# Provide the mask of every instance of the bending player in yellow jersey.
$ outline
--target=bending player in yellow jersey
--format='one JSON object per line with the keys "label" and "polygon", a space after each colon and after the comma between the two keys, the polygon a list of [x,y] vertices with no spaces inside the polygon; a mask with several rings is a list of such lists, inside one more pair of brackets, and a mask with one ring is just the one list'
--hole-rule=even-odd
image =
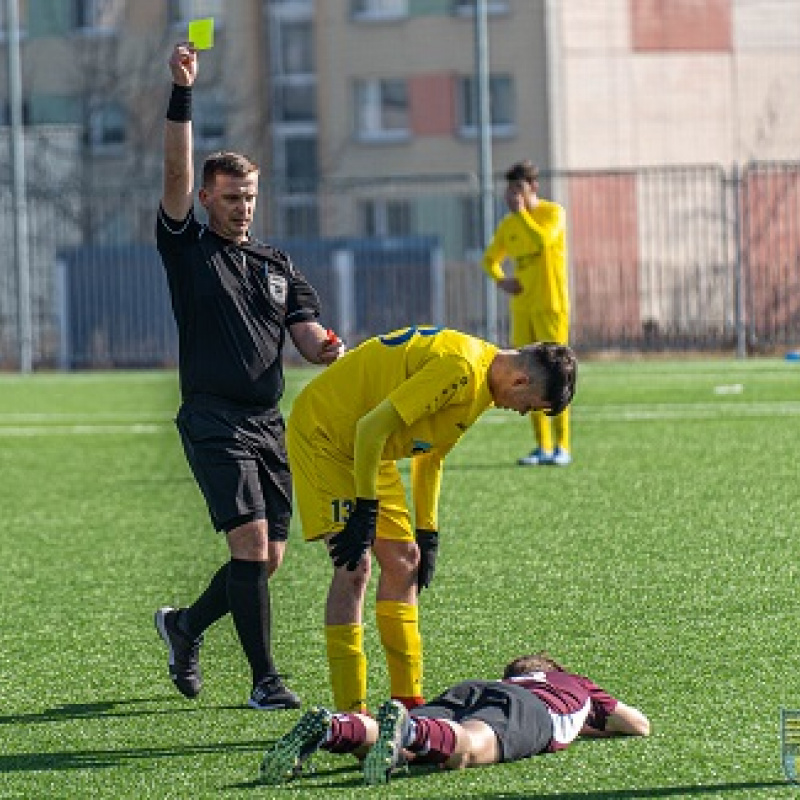
{"label": "bending player in yellow jersey", "polygon": [[[569,305],[567,271],[566,218],[563,206],[538,197],[538,170],[530,161],[523,161],[513,166],[506,174],[507,185],[505,199],[510,213],[501,220],[484,254],[482,265],[484,269],[510,297],[511,343],[515,348],[537,341],[551,341],[567,345],[569,333]],[[566,467],[571,461],[569,430],[569,409],[554,417],[552,432],[550,422],[541,411],[535,410],[530,414],[537,448],[517,461],[522,465],[553,464]],[[514,271],[510,278],[505,275],[502,264],[505,259],[513,261]]]}
{"label": "bending player in yellow jersey", "polygon": [[[422,653],[417,604],[418,590],[429,585],[433,575],[438,543],[438,502],[444,456],[491,404],[525,414],[536,408],[559,414],[572,400],[576,376],[576,360],[570,348],[552,343],[534,344],[518,350],[506,350],[457,331],[427,327],[412,327],[367,340],[314,378],[296,398],[288,421],[287,441],[297,503],[306,540],[325,539],[334,565],[325,611],[327,651],[335,709],[359,713],[367,711],[367,667],[363,644],[362,610],[371,568],[371,548],[380,566],[376,605],[377,627],[386,656],[392,697],[411,707],[422,703]],[[415,518],[412,524],[396,460],[411,457],[411,485]]]}

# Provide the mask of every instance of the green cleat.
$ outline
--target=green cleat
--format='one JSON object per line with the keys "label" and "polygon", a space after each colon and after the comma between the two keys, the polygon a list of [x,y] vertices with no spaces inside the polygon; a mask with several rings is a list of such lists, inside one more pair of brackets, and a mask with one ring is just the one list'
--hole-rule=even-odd
{"label": "green cleat", "polygon": [[261,783],[275,785],[286,783],[302,774],[304,764],[323,743],[332,718],[331,712],[324,708],[312,708],[303,715],[291,730],[275,742],[264,754],[260,768],[259,778]]}
{"label": "green cleat", "polygon": [[406,764],[403,748],[404,738],[410,727],[408,712],[403,704],[395,700],[387,700],[380,706],[376,719],[379,729],[377,742],[370,749],[363,761],[363,772],[365,785],[379,785],[388,783],[393,772]]}

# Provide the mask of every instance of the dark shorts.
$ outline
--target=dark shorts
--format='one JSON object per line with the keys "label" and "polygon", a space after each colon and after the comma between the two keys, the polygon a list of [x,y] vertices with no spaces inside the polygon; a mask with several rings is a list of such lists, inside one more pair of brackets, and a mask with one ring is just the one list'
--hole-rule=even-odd
{"label": "dark shorts", "polygon": [[459,683],[425,704],[411,710],[410,714],[415,717],[441,718],[460,723],[473,719],[481,720],[493,730],[499,742],[502,761],[515,761],[543,752],[547,747],[552,737],[552,722],[545,703],[523,687],[494,681],[473,680]]}
{"label": "dark shorts", "polygon": [[216,398],[202,396],[188,399],[180,408],[176,421],[188,462],[205,499],[215,530],[228,532],[241,525],[257,519],[267,519],[269,539],[275,541],[287,540],[291,515],[292,486],[285,441],[285,425],[279,410],[244,407]]}

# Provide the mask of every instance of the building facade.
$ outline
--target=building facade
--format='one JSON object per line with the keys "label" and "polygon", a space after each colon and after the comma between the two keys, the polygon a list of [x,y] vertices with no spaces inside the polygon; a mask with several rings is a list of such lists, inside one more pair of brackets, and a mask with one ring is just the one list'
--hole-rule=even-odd
{"label": "building facade", "polygon": [[[203,52],[193,108],[197,158],[222,147],[249,153],[263,168],[256,234],[292,243],[321,241],[344,275],[367,250],[356,242],[380,242],[373,257],[398,263],[398,249],[414,238],[423,242],[445,277],[434,280],[448,323],[483,333],[489,299],[477,262],[483,243],[478,107],[476,0],[19,0],[25,159],[31,245],[31,285],[41,351],[59,338],[58,283],[53,267],[64,248],[152,244],[153,213],[160,193],[163,118],[169,92],[168,56],[174,42],[186,38],[190,19],[215,18],[215,47]],[[636,340],[660,332],[708,330],[709,323],[726,341],[732,326],[740,325],[747,301],[784,326],[800,314],[799,212],[800,94],[800,0],[484,0],[494,219],[502,213],[502,172],[514,161],[530,157],[542,170],[542,192],[567,206],[576,337],[594,341]],[[19,279],[8,249],[0,259],[0,366],[14,349]],[[0,9],[0,146],[6,146],[10,116],[6,50],[10,39],[3,2]],[[11,240],[11,171],[0,168],[0,231]],[[746,257],[760,276],[776,271],[776,280],[752,279],[744,302]],[[780,171],[759,168],[763,161],[789,165]],[[420,288],[399,283],[391,296]]]}

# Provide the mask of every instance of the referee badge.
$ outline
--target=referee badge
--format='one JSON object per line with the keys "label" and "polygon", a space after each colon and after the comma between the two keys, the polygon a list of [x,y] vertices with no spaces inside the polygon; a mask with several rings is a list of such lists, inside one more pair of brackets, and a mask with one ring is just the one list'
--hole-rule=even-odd
{"label": "referee badge", "polygon": [[277,305],[285,305],[287,294],[287,281],[285,276],[268,273],[267,277],[269,292],[272,299]]}

